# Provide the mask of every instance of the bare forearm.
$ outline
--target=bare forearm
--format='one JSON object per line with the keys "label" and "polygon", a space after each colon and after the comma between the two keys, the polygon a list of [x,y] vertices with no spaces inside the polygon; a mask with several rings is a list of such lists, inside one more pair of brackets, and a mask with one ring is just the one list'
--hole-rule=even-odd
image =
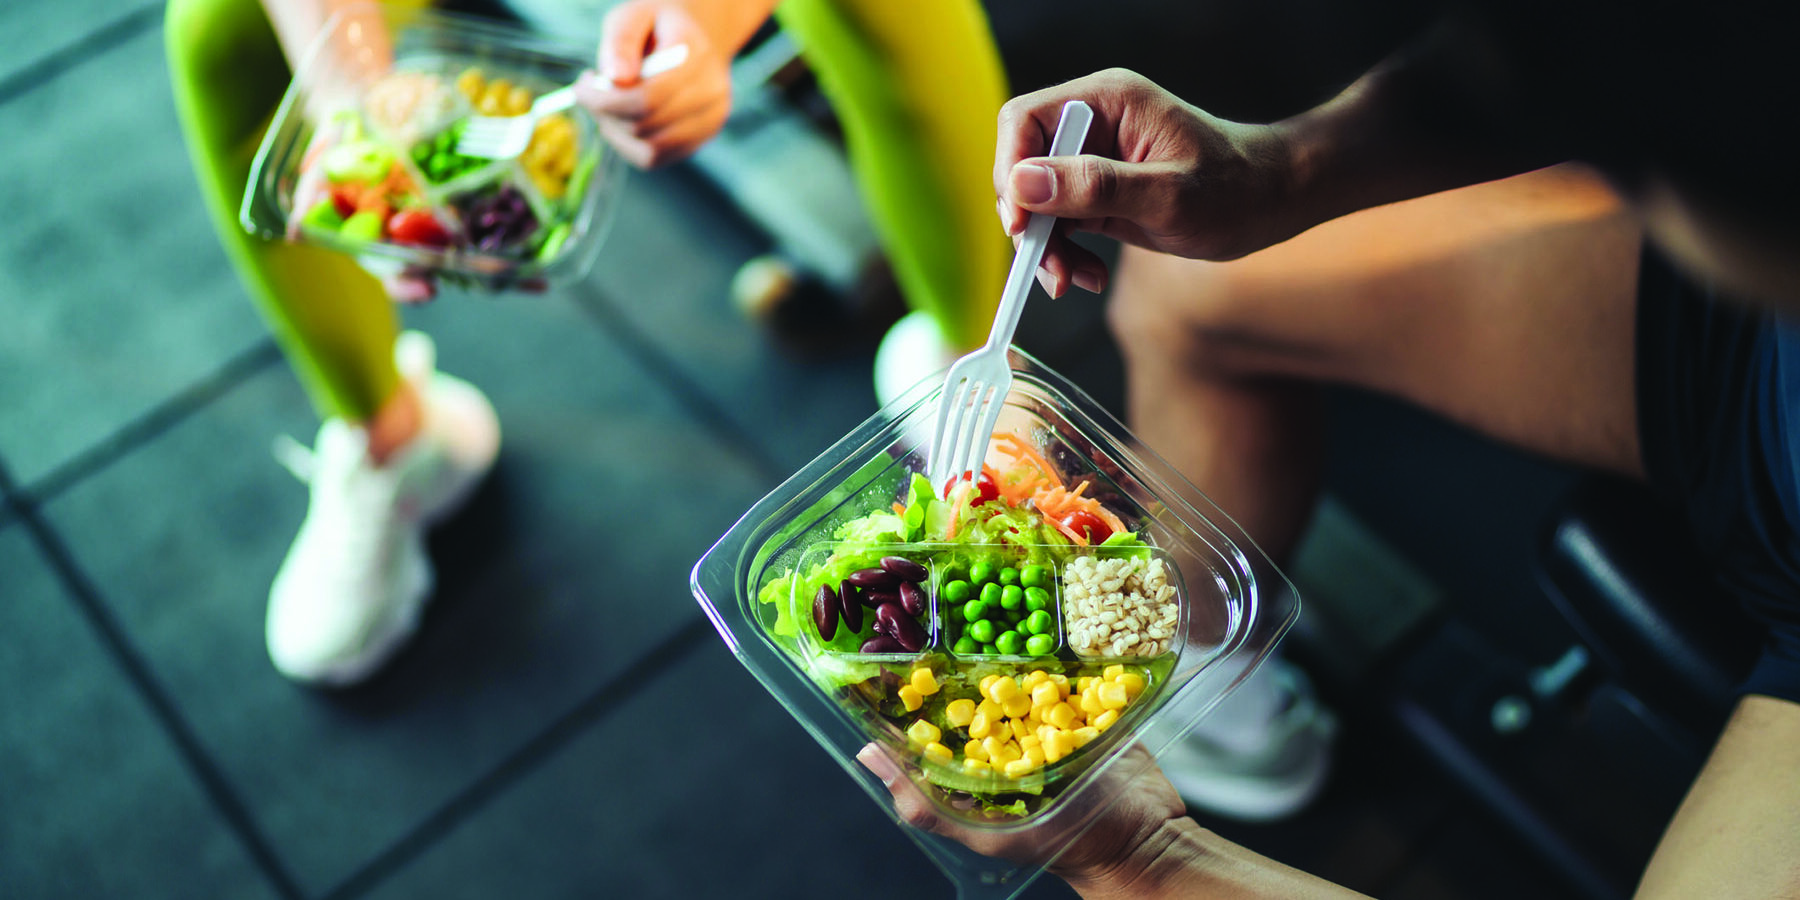
{"label": "bare forearm", "polygon": [[694,20],[703,24],[713,39],[733,54],[742,48],[772,13],[779,0],[675,0],[670,4],[684,8]]}
{"label": "bare forearm", "polygon": [[1394,57],[1369,72],[1329,102],[1273,125],[1288,158],[1290,231],[1295,232],[1354,211],[1516,174],[1562,161],[1522,140],[1484,140],[1476,136],[1504,114],[1504,86],[1446,60],[1462,51],[1447,34],[1440,34],[1416,51]]}
{"label": "bare forearm", "polygon": [[1234,898],[1240,900],[1352,900],[1363,895],[1253,853],[1199,826],[1191,817],[1168,820],[1124,862],[1096,872],[1064,876],[1085,900],[1190,900]]}

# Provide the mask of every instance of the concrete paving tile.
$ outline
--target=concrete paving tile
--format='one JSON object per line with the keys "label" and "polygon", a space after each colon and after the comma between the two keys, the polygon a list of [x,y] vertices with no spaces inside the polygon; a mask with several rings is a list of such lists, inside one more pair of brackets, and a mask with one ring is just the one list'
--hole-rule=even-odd
{"label": "concrete paving tile", "polygon": [[133,0],[129,2],[114,0],[10,0],[0,7],[0,80],[16,76],[55,54],[63,52],[123,22],[128,27],[139,27],[149,15],[148,10],[163,5],[155,0]]}
{"label": "concrete paving tile", "polygon": [[0,597],[0,683],[8,686],[0,718],[0,896],[188,898],[197,896],[272,897],[276,895],[224,819],[218,814],[168,738],[51,571],[22,526],[0,527]]}
{"label": "concrete paving tile", "polygon": [[[228,265],[202,209],[176,120],[164,62],[160,29],[152,28],[0,106],[0,170],[0,207],[14,212],[0,242],[0,397],[0,451],[24,487],[203,376],[262,336],[263,328]],[[55,11],[78,21],[96,3],[52,4],[35,0],[22,6],[0,3],[0,34],[16,35],[8,18]]]}
{"label": "concrete paving tile", "polygon": [[629,183],[617,221],[591,277],[609,306],[660,353],[672,359],[683,377],[698,385],[738,426],[764,445],[784,476],[803,465],[875,411],[872,375],[872,346],[847,345],[835,353],[800,355],[731,306],[728,288],[741,263],[766,249],[766,241],[736,218],[721,212],[694,214],[693,209],[718,209],[718,200],[690,177],[677,172],[637,173]]}
{"label": "concrete paving tile", "polygon": [[701,645],[527,777],[370,895],[376,898],[533,896],[693,897],[778,898],[836,896],[909,898],[949,896],[950,885],[929,861],[710,634]]}
{"label": "concrete paving tile", "polygon": [[290,685],[273,672],[263,652],[263,609],[270,579],[302,516],[306,493],[265,455],[270,436],[283,430],[310,440],[314,422],[287,372],[269,371],[47,506],[48,512],[131,633],[304,891],[315,894],[335,886],[602,684],[633,667],[639,653],[700,618],[684,582],[692,562],[764,488],[738,458],[688,421],[683,410],[577,310],[554,300],[508,302],[450,298],[412,318],[438,333],[441,365],[482,385],[501,413],[506,443],[494,478],[435,543],[440,587],[420,635],[383,675],[361,689],[327,694]]}

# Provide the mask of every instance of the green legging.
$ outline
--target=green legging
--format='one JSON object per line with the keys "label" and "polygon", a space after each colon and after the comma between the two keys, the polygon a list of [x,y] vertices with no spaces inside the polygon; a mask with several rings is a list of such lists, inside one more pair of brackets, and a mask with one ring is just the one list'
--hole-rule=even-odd
{"label": "green legging", "polygon": [[291,77],[269,22],[257,0],[169,0],[164,33],[176,106],[205,204],[229,258],[300,379],[321,417],[339,417],[355,422],[366,422],[394,394],[400,379],[392,355],[400,321],[383,287],[350,257],[328,250],[253,237],[238,224],[238,210],[256,149]]}
{"label": "green legging", "polygon": [[842,123],[853,169],[876,230],[909,305],[936,318],[949,345],[961,352],[982,344],[991,325],[1012,250],[995,217],[991,174],[998,112],[1008,93],[1002,65],[983,11],[976,0],[783,0],[776,13],[784,29],[796,38]]}
{"label": "green legging", "polygon": [[[908,303],[937,319],[949,344],[960,350],[979,345],[992,319],[1010,248],[988,212],[993,202],[989,178],[997,111],[1007,92],[997,51],[977,0],[786,0],[777,11],[783,26],[799,40],[844,125],[854,172]],[[322,416],[366,421],[399,385],[391,353],[399,321],[379,283],[343,254],[248,236],[236,218],[254,151],[290,77],[279,48],[257,0],[169,0],[165,32],[175,99],[203,196],[226,251]]]}

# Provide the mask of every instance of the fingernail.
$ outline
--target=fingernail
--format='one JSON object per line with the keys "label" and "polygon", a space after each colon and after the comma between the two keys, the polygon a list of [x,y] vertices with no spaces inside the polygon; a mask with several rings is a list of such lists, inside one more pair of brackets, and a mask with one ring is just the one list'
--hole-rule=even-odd
{"label": "fingernail", "polygon": [[1047,167],[1034,164],[1022,164],[1015,167],[1012,173],[1012,183],[1015,195],[1024,204],[1037,205],[1049,202],[1054,197],[1055,189],[1054,172]]}
{"label": "fingernail", "polygon": [[886,786],[890,787],[897,781],[901,774],[898,768],[888,756],[874,745],[870,743],[857,753],[858,760],[875,775]]}
{"label": "fingernail", "polygon": [[1085,270],[1078,270],[1072,277],[1072,281],[1076,286],[1095,294],[1101,293],[1104,287],[1104,280],[1098,274]]}
{"label": "fingernail", "polygon": [[1047,268],[1040,267],[1036,274],[1037,280],[1047,295],[1053,298],[1057,297],[1058,295],[1055,289],[1055,281],[1054,277]]}

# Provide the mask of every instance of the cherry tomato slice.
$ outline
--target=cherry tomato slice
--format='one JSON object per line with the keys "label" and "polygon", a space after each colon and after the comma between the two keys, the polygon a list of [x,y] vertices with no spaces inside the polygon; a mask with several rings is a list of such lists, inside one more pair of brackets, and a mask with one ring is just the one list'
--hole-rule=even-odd
{"label": "cherry tomato slice", "polygon": [[436,247],[448,246],[451,241],[451,235],[428,210],[416,207],[398,210],[387,220],[387,231],[392,240],[399,243],[414,244]]}
{"label": "cherry tomato slice", "polygon": [[1061,526],[1071,532],[1084,535],[1090,544],[1099,544],[1112,535],[1110,527],[1098,516],[1085,510],[1074,510],[1057,521]]}
{"label": "cherry tomato slice", "polygon": [[[999,496],[998,487],[990,475],[984,471],[974,481],[975,493],[969,500],[969,506],[977,506],[995,499]],[[971,473],[966,472],[959,478],[954,477],[945,484],[943,495],[947,498],[952,496],[952,491],[958,481],[968,481]]]}

